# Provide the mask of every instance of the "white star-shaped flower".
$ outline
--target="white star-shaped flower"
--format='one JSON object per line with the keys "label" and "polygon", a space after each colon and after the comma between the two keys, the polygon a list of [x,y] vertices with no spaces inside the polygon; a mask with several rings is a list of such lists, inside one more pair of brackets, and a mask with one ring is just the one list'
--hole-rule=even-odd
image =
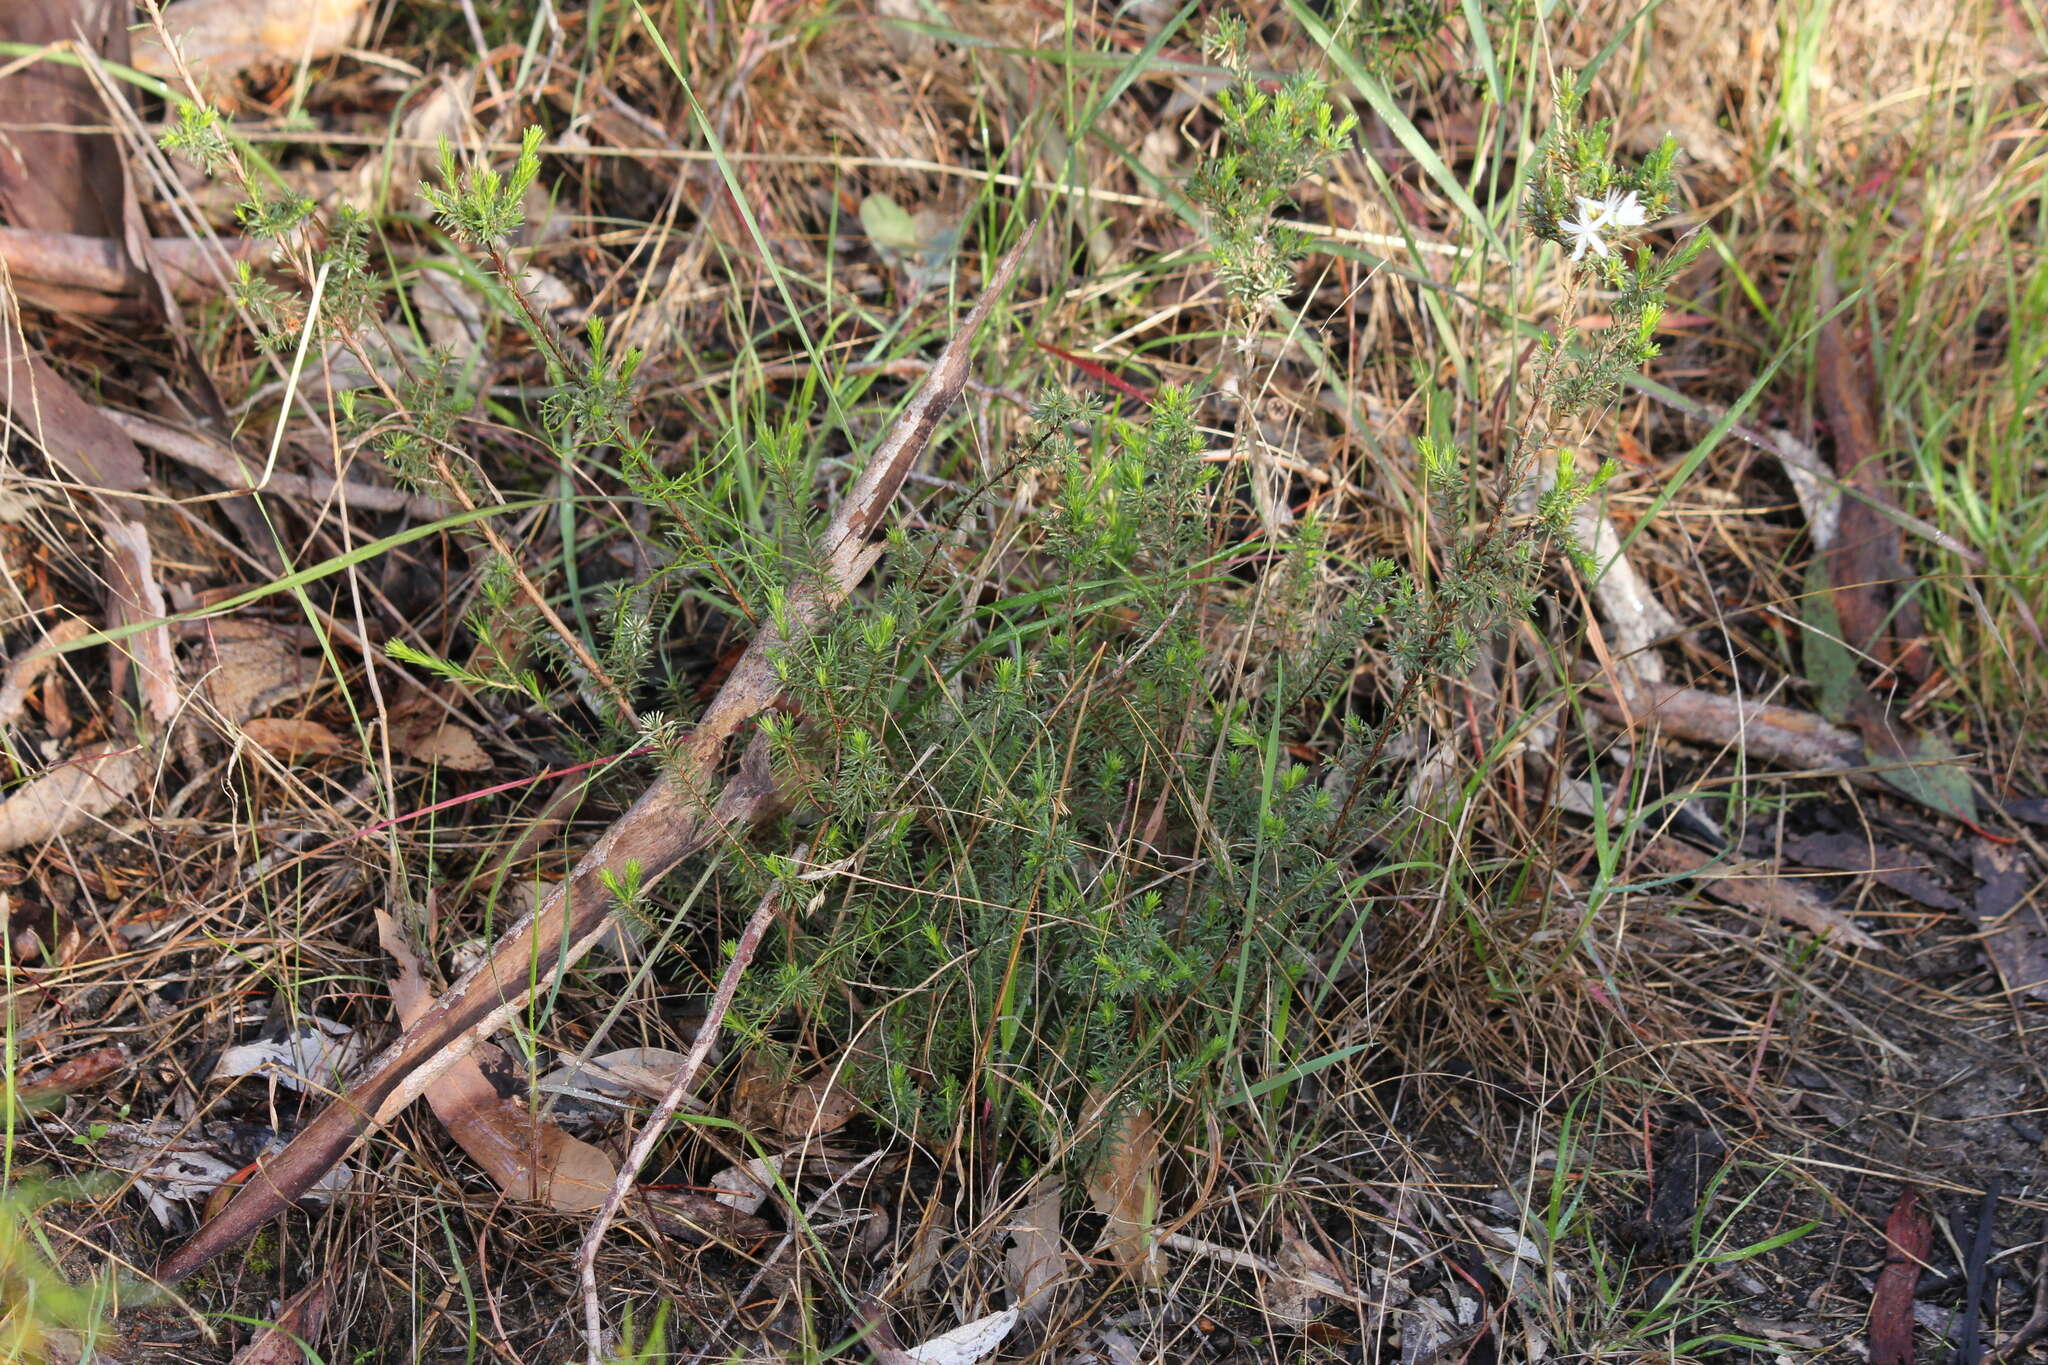
{"label": "white star-shaped flower", "polygon": [[1579,198],[1580,218],[1560,223],[1561,230],[1573,241],[1571,260],[1581,260],[1589,248],[1602,259],[1608,255],[1609,247],[1600,235],[1605,224],[1600,212],[1600,205],[1586,198]]}
{"label": "white star-shaped flower", "polygon": [[1610,247],[1601,234],[1612,229],[1627,229],[1643,226],[1649,218],[1635,191],[1610,190],[1600,200],[1576,196],[1579,218],[1560,224],[1561,229],[1573,242],[1572,260],[1582,259],[1588,249],[1603,258],[1609,254]]}
{"label": "white star-shaped flower", "polygon": [[[1598,222],[1605,227],[1631,228],[1643,226],[1649,219],[1635,191],[1622,192],[1611,188],[1597,206]],[[1582,213],[1590,201],[1579,199]]]}

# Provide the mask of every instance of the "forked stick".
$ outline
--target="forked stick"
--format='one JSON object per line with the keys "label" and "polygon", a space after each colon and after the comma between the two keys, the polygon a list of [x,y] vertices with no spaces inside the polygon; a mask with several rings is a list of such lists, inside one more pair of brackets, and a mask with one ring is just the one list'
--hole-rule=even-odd
{"label": "forked stick", "polygon": [[649,886],[727,828],[754,823],[782,809],[761,740],[749,744],[738,771],[714,797],[718,771],[732,735],[778,700],[773,655],[806,636],[863,580],[881,554],[874,537],[906,475],[966,383],[972,339],[1013,277],[1036,232],[1035,226],[998,266],[971,310],[822,533],[822,576],[791,593],[786,636],[770,621],[756,636],[713,700],[676,766],[657,778],[556,888],[503,936],[489,957],[466,974],[236,1193],[225,1208],[157,1267],[154,1278],[174,1285],[284,1212],[376,1126],[394,1118],[458,1057],[517,1015],[535,988],[579,960],[609,930],[614,906],[606,877]]}

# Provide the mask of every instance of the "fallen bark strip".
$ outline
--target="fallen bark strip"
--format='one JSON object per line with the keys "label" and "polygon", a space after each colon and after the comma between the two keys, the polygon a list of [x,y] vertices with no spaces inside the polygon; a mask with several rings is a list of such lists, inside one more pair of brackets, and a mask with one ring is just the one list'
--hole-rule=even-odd
{"label": "fallen bark strip", "polygon": [[705,847],[723,830],[751,824],[782,809],[762,739],[749,743],[737,773],[714,799],[711,792],[730,737],[779,698],[772,659],[788,645],[809,635],[855,588],[881,556],[875,535],[906,475],[965,386],[973,338],[1012,278],[1036,229],[1001,261],[984,291],[821,535],[824,577],[792,595],[785,633],[767,623],[725,680],[676,766],[659,777],[540,905],[508,930],[488,959],[467,973],[238,1192],[224,1210],[158,1266],[153,1278],[174,1285],[284,1211],[377,1125],[391,1120],[478,1039],[504,1025],[523,1008],[532,991],[571,965],[610,930],[614,900],[605,880],[625,880],[630,868],[644,887]]}
{"label": "fallen bark strip", "polygon": [[[236,494],[257,491],[323,502],[335,496],[338,482],[330,476],[274,472],[260,489],[253,487],[254,475],[237,451],[227,444],[108,407],[96,410],[137,443],[197,470]],[[385,512],[404,511],[422,520],[435,520],[457,509],[438,499],[396,488],[350,481],[339,485],[348,505],[357,510]]]}
{"label": "fallen bark strip", "polygon": [[[1860,769],[1867,764],[1863,741],[1856,733],[1834,725],[1807,711],[1661,683],[1643,682],[1629,699],[1628,712],[1636,725],[1693,743],[1739,746],[1752,758],[1775,766],[1812,771]],[[1601,710],[1619,714],[1619,709],[1594,699]]]}
{"label": "fallen bark strip", "polygon": [[[141,293],[148,281],[145,272],[130,261],[121,242],[113,238],[0,226],[0,259],[16,282],[66,287],[110,295]],[[174,295],[183,299],[207,299],[221,294],[236,262],[259,264],[268,259],[272,244],[252,238],[223,238],[216,244],[181,238],[152,238],[149,249],[152,260]]]}

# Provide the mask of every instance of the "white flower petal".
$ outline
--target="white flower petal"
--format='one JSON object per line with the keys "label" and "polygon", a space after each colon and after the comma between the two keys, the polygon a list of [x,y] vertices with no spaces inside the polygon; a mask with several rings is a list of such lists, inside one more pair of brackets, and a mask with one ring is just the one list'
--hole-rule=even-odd
{"label": "white flower petal", "polygon": [[1611,225],[1622,227],[1635,227],[1644,225],[1649,219],[1635,191],[1622,192],[1618,190],[1610,190],[1601,205],[1604,220]]}
{"label": "white flower petal", "polygon": [[1589,247],[1596,255],[1604,258],[1608,253],[1608,247],[1600,235],[1600,225],[1598,221],[1590,218],[1583,217],[1578,220],[1562,223],[1562,230],[1573,239],[1572,260],[1581,260]]}

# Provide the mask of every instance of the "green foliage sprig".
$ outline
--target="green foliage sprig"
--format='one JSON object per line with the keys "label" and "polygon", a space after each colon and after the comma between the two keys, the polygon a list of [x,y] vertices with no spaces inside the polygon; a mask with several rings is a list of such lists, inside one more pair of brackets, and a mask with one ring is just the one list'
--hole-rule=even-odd
{"label": "green foliage sprig", "polygon": [[1233,298],[1253,310],[1292,288],[1294,264],[1306,254],[1309,240],[1301,231],[1275,223],[1274,213],[1303,180],[1317,174],[1347,145],[1358,120],[1350,114],[1339,117],[1320,80],[1305,74],[1289,76],[1269,91],[1252,73],[1247,56],[1243,21],[1225,16],[1205,36],[1205,51],[1233,71],[1233,85],[1216,96],[1223,123],[1222,150],[1205,160],[1188,182],[1187,193],[1208,215],[1217,271]]}

